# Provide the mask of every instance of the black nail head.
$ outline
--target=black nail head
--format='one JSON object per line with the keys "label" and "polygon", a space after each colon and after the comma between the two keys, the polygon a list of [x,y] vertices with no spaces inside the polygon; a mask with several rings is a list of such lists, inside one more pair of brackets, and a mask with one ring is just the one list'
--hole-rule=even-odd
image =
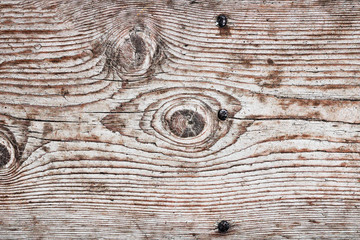
{"label": "black nail head", "polygon": [[219,15],[217,18],[217,26],[221,28],[225,27],[227,23],[227,19],[225,15]]}
{"label": "black nail head", "polygon": [[226,120],[228,117],[228,111],[224,109],[222,109],[218,111],[218,118],[221,120]]}
{"label": "black nail head", "polygon": [[224,233],[228,231],[230,227],[230,225],[227,221],[223,220],[222,221],[218,223],[218,230],[219,232]]}

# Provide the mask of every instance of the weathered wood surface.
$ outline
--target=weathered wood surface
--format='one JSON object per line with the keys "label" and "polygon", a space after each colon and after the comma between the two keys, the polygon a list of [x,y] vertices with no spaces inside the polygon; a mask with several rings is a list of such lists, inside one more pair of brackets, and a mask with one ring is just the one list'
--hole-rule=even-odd
{"label": "weathered wood surface", "polygon": [[[12,1],[0,0],[0,239],[7,239],[266,239],[360,239],[360,2],[356,0],[282,1],[254,0],[232,1],[170,0],[164,1],[56,0]],[[214,24],[219,13],[228,16],[227,27],[220,29]],[[219,233],[216,224],[225,219],[232,225],[227,233]],[[218,109],[228,109],[229,118],[221,122],[217,117]],[[193,122],[185,122],[188,114],[193,116]]]}

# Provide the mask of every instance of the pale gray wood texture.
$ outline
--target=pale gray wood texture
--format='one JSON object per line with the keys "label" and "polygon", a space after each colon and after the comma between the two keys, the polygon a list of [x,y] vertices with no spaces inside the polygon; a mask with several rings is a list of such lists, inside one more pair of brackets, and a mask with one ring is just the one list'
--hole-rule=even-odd
{"label": "pale gray wood texture", "polygon": [[[360,0],[281,1],[255,0],[230,1],[202,0],[132,1],[102,0],[47,0],[15,1],[0,0],[0,239],[313,239],[360,239]],[[222,220],[228,221],[231,228],[225,233],[220,233],[216,225]],[[216,24],[218,14],[227,15],[227,27],[219,28]],[[219,109],[227,109],[229,117],[222,122],[216,115]]]}

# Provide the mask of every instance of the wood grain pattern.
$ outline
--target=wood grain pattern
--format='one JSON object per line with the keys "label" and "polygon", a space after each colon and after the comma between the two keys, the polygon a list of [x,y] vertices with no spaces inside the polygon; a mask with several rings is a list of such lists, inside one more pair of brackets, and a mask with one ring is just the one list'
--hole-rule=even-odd
{"label": "wood grain pattern", "polygon": [[[360,2],[356,0],[248,0],[238,1],[166,0],[162,1],[78,0],[0,0],[0,239],[359,239],[360,199]],[[227,26],[222,29],[215,25],[218,14],[227,16]],[[222,219],[230,223],[230,229],[222,234],[216,226]],[[230,116],[225,120],[218,119],[217,111],[225,108]]]}

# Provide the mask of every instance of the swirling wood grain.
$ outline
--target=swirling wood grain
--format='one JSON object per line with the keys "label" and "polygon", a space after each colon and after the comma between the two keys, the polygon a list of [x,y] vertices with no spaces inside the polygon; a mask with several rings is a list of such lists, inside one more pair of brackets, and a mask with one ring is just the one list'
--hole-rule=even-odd
{"label": "swirling wood grain", "polygon": [[[246,0],[242,1],[194,0],[145,1],[95,0],[64,1],[56,0],[0,0],[0,239],[303,239],[359,239],[360,193],[360,94],[360,2],[351,0],[322,0],[280,1]],[[221,29],[215,24],[219,14],[227,16],[227,26]],[[226,120],[218,119],[217,112],[224,108],[230,113]],[[226,232],[219,231],[218,224],[224,220],[231,226]]]}

